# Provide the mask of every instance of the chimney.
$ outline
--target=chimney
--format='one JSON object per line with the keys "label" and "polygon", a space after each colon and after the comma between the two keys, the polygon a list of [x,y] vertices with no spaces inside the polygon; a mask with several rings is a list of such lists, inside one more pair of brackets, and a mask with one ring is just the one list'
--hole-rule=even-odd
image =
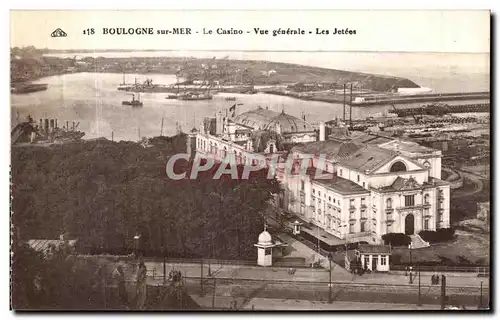
{"label": "chimney", "polygon": [[319,141],[325,141],[325,124],[324,122],[320,122],[319,133]]}
{"label": "chimney", "polygon": [[66,121],[66,130],[69,131],[69,121]]}
{"label": "chimney", "polygon": [[223,126],[222,119],[222,115],[219,111],[216,115],[216,135],[221,135],[222,133],[223,128],[221,127]]}

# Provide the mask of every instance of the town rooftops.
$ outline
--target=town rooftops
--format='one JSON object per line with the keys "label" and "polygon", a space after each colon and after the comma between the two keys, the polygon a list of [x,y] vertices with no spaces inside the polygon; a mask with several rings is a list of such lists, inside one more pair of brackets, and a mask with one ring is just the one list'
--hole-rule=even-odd
{"label": "town rooftops", "polygon": [[368,145],[364,145],[352,153],[350,153],[346,156],[341,156],[338,160],[338,162],[348,168],[354,169],[360,171],[370,171],[375,169],[383,165],[395,157],[397,154],[389,150],[385,150],[375,146]]}
{"label": "town rooftops", "polygon": [[349,180],[334,175],[333,178],[327,179],[313,179],[313,181],[334,190],[338,193],[347,195],[350,194],[357,194],[368,193],[368,190]]}
{"label": "town rooftops", "polygon": [[378,245],[360,244],[358,248],[359,253],[362,254],[391,254],[391,247],[387,245]]}
{"label": "town rooftops", "polygon": [[27,240],[27,244],[34,250],[41,253],[46,254],[50,253],[51,248],[59,249],[61,247],[65,244],[67,243],[70,247],[74,247],[76,244],[77,240],[57,240],[37,239]]}
{"label": "town rooftops", "polygon": [[327,158],[338,162],[345,167],[359,171],[373,170],[388,162],[397,155],[397,153],[371,145],[362,143],[357,141],[353,141],[343,142],[331,140],[307,143],[303,145],[294,147],[291,151],[306,154],[323,155]]}

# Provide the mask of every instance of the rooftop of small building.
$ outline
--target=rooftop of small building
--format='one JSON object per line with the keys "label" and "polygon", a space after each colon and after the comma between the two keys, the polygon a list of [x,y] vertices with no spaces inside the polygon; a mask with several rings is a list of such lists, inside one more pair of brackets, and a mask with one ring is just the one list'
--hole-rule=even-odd
{"label": "rooftop of small building", "polygon": [[391,247],[388,245],[376,245],[364,244],[360,244],[358,248],[358,251],[362,254],[391,254]]}

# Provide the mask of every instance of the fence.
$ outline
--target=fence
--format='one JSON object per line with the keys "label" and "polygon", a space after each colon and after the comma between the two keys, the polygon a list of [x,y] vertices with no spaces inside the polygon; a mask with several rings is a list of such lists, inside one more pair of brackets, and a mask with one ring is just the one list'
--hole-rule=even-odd
{"label": "fence", "polygon": [[[419,266],[420,271],[427,272],[452,273],[450,272],[463,273],[476,273],[480,276],[489,277],[490,271],[490,267],[488,266],[463,267],[457,266]],[[392,265],[391,270],[401,271],[405,271],[408,267],[407,265]],[[416,270],[416,265],[414,265],[412,269]]]}
{"label": "fence", "polygon": [[[232,260],[212,259],[208,259],[186,258],[174,258],[166,257],[165,259],[166,263],[183,263],[200,264],[225,265],[225,264],[234,265],[256,266],[257,265],[256,261],[250,260]],[[163,262],[163,258],[153,258],[145,257],[144,260],[146,262]]]}

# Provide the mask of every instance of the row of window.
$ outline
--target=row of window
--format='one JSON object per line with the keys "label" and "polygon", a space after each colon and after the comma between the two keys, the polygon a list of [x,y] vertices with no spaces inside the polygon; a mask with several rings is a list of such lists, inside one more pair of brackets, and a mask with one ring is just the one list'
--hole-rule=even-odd
{"label": "row of window", "polygon": [[[383,266],[387,265],[387,256],[383,255],[381,255],[380,258],[380,265]],[[364,260],[364,264],[365,266],[369,266],[369,262],[370,262],[369,258],[370,257],[365,255]],[[376,260],[374,261],[378,260],[378,256],[372,256],[372,259]],[[375,263],[376,265],[376,262]]]}
{"label": "row of window", "polygon": [[[405,203],[405,207],[415,206],[415,195],[405,195],[404,198],[405,200],[404,205]],[[388,209],[392,209],[393,205],[393,202],[391,198],[388,198],[386,201],[386,208]],[[424,197],[424,204],[430,204],[430,196],[429,194],[425,194]]]}

